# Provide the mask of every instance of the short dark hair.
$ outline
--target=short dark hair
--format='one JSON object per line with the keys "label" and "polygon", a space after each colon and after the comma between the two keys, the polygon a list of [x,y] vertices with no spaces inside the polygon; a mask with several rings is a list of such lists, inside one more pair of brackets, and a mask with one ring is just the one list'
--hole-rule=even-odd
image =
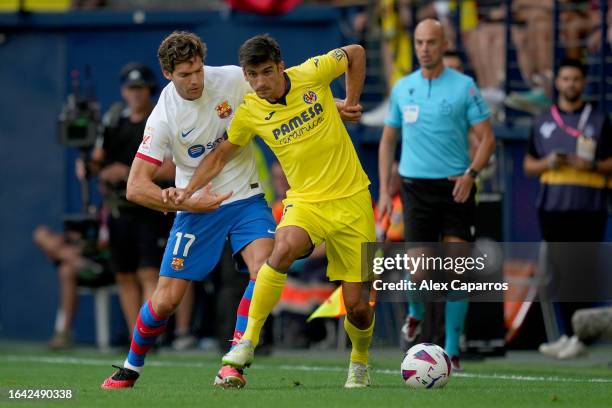
{"label": "short dark hair", "polygon": [[447,57],[451,58],[452,57],[457,58],[461,60],[462,59],[461,56],[458,51],[449,49],[448,49],[444,52],[443,57]]}
{"label": "short dark hair", "polygon": [[242,44],[239,50],[239,62],[242,68],[252,65],[258,65],[268,61],[272,61],[277,64],[282,61],[281,52],[280,48],[276,40],[267,34],[262,34],[251,38]]}
{"label": "short dark hair", "polygon": [[571,58],[564,58],[560,63],[557,70],[557,76],[563,67],[564,68],[569,67],[575,68],[581,71],[583,77],[586,77],[586,68],[585,66],[580,60]]}
{"label": "short dark hair", "polygon": [[175,31],[164,39],[160,45],[158,51],[158,59],[162,69],[172,73],[177,65],[189,61],[196,57],[200,57],[203,61],[206,53],[206,46],[202,41],[199,36],[193,33],[180,31]]}

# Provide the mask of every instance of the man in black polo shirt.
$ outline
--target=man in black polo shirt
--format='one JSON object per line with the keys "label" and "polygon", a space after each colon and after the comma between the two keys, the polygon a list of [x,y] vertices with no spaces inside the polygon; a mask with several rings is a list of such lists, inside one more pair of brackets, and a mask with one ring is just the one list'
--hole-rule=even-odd
{"label": "man in black polo shirt", "polygon": [[[554,84],[558,92],[558,101],[549,111],[536,118],[523,166],[527,175],[540,177],[541,187],[537,203],[540,227],[543,239],[548,242],[598,242],[603,241],[608,217],[606,205],[606,185],[608,177],[612,171],[612,138],[608,117],[591,104],[584,101],[582,96],[586,83],[584,66],[578,61],[567,59],[560,64]],[[548,261],[552,268],[546,272],[553,276],[552,285],[567,285],[572,275],[580,274],[589,278],[590,267],[586,264],[581,265],[583,270],[562,272],[563,268],[568,269],[568,259],[579,257],[585,261],[596,257],[597,250],[593,246],[592,257],[587,256],[582,248],[580,254],[568,251],[571,247],[548,246]],[[569,322],[574,311],[586,304],[558,303],[564,325],[561,330],[570,336],[572,332]],[[565,334],[556,341],[540,345],[540,352],[555,357],[571,340]]]}

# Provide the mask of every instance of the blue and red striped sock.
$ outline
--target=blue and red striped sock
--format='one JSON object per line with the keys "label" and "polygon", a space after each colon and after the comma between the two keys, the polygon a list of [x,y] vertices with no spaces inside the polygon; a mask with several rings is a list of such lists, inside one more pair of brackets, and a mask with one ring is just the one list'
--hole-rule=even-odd
{"label": "blue and red striped sock", "polygon": [[254,290],[255,280],[250,280],[246,288],[240,303],[238,307],[236,323],[231,348],[233,348],[237,342],[237,341],[241,339],[245,331],[247,326],[249,309]]}
{"label": "blue and red striped sock", "polygon": [[124,363],[124,367],[139,372],[144,365],[144,360],[147,353],[154,344],[157,338],[166,330],[168,319],[159,317],[154,311],[150,299],[141,307],[134,329],[133,336],[129,352],[127,358]]}

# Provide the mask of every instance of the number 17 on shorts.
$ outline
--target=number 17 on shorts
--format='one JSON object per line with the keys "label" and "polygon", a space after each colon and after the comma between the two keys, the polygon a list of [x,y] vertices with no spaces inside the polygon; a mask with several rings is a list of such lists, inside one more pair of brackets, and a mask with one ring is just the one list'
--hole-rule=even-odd
{"label": "number 17 on shorts", "polygon": [[184,262],[188,255],[189,250],[195,241],[197,237],[193,234],[178,232],[176,232],[174,245],[172,254],[173,256],[171,266],[174,270],[178,271],[184,269]]}

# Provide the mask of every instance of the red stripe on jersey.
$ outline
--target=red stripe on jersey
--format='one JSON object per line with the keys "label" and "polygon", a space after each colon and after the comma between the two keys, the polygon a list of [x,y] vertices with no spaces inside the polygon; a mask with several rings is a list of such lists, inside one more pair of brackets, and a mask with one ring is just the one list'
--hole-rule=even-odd
{"label": "red stripe on jersey", "polygon": [[162,162],[154,158],[143,154],[139,152],[136,155],[136,157],[146,161],[154,164],[158,166],[161,166]]}

